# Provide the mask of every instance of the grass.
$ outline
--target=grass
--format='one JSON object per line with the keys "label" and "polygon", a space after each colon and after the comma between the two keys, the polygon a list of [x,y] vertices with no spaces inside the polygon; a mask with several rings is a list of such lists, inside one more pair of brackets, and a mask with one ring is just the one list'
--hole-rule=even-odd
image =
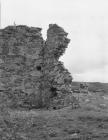
{"label": "grass", "polygon": [[[54,110],[33,110],[29,111],[25,110],[13,110],[11,109],[1,110],[0,119],[0,140],[108,140],[108,109],[106,108],[104,109],[99,107],[99,103],[103,103],[102,99],[95,95],[93,95],[93,98],[84,96],[83,99],[83,103],[80,99],[81,104],[81,108],[76,109],[72,109],[71,106],[63,108],[64,109]],[[89,102],[84,102],[87,97],[91,101],[88,103]]]}
{"label": "grass", "polygon": [[70,106],[66,108],[54,111],[45,111],[47,110],[39,111],[15,111],[10,111],[9,115],[5,116],[5,119],[1,117],[0,122],[0,136],[1,140],[3,139],[28,140],[58,140],[86,140],[91,139],[104,140],[108,139],[108,115],[105,111],[104,113],[91,110],[91,111],[84,110],[83,108],[75,110],[72,110]]}

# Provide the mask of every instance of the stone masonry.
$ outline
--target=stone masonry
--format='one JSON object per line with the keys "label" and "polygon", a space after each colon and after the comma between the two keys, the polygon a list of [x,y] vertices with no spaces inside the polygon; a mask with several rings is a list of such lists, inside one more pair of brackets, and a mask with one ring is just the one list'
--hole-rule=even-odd
{"label": "stone masonry", "polygon": [[29,27],[21,25],[17,26],[9,26],[5,28],[0,30],[0,93],[3,93],[9,99],[7,100],[11,102],[10,103],[9,105],[16,107],[20,106],[23,107],[33,107],[37,108],[49,106],[53,104],[54,100],[59,100],[64,98],[67,94],[71,94],[71,88],[72,78],[70,74],[67,69],[64,68],[63,63],[59,61],[59,57],[64,53],[70,41],[67,37],[68,34],[64,31],[64,29],[55,24],[50,24],[47,33],[47,37],[46,42],[42,37],[41,32],[41,28]]}

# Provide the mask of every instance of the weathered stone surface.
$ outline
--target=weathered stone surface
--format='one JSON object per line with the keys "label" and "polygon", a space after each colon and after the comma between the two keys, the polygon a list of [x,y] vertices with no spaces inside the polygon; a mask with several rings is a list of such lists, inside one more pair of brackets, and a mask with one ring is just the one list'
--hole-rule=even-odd
{"label": "weathered stone surface", "polygon": [[47,33],[47,38],[46,42],[42,37],[40,28],[29,27],[20,25],[21,26],[9,26],[4,29],[0,29],[0,89],[3,90],[4,94],[6,94],[11,95],[12,103],[15,103],[16,106],[20,105],[24,107],[25,105],[38,107],[49,106],[55,97],[56,98],[63,98],[66,94],[70,94],[71,92],[71,86],[72,78],[70,74],[67,69],[64,68],[63,63],[59,61],[59,57],[64,53],[70,41],[67,37],[67,33],[64,30],[64,29],[55,24],[50,24]]}

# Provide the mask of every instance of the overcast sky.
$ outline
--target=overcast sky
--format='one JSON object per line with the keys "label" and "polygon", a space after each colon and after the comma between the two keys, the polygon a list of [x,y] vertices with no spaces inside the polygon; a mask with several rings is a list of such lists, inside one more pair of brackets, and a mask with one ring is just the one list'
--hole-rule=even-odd
{"label": "overcast sky", "polygon": [[74,81],[91,81],[108,82],[108,0],[1,0],[2,2],[2,28],[3,28],[8,25],[14,25],[14,20],[17,25],[21,24],[31,26],[42,27],[43,29],[42,33],[43,33],[44,38],[46,38],[46,31],[48,27],[48,24],[53,23],[57,23],[58,25],[63,27],[69,34],[68,36],[71,40],[69,46],[64,55],[61,59],[64,63],[65,67],[70,71],[74,79]]}

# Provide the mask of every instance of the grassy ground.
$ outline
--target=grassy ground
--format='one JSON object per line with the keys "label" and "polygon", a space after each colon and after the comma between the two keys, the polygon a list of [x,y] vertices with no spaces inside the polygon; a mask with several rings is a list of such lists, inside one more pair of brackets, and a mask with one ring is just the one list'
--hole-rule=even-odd
{"label": "grassy ground", "polygon": [[[4,111],[0,118],[0,140],[108,140],[108,111],[107,106],[102,107],[98,105],[105,103],[107,104],[107,102],[104,102],[103,98],[99,96],[95,95],[88,95],[88,97],[81,94],[80,98],[81,108],[77,109],[72,109],[71,106],[63,108],[64,109],[54,110],[34,110],[30,111],[20,110],[12,110]],[[89,101],[86,100],[89,99]]]}

